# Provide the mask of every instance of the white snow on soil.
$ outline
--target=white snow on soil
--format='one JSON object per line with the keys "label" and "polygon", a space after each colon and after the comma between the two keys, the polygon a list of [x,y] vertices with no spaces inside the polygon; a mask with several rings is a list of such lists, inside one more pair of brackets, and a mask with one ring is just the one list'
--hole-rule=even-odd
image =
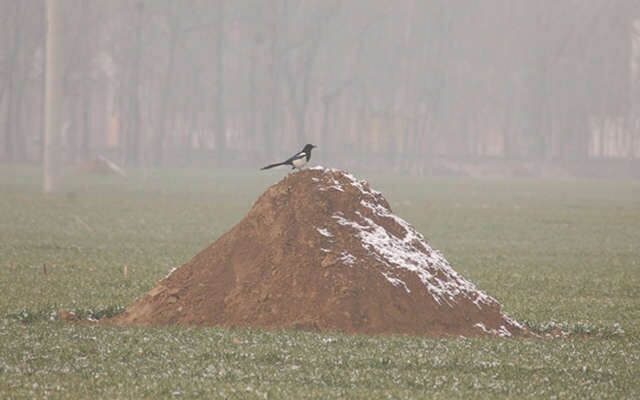
{"label": "white snow on soil", "polygon": [[340,261],[344,263],[345,264],[352,265],[355,263],[356,259],[356,257],[349,253],[345,251],[343,251],[340,255]]}
{"label": "white snow on soil", "polygon": [[163,279],[166,279],[170,277],[172,273],[176,271],[179,268],[177,267],[173,267],[173,268],[169,270],[167,274]]}
{"label": "white snow on soil", "polygon": [[351,181],[350,184],[355,187],[359,189],[363,194],[368,195],[372,195],[376,196],[381,194],[381,193],[372,189],[366,189],[368,188],[364,185],[368,185],[366,181],[362,180],[363,181],[359,181],[356,177],[349,173],[343,171],[343,175],[349,179]]}
{"label": "white snow on soil", "polygon": [[405,221],[392,213],[386,207],[367,200],[374,199],[379,195],[369,189],[365,183],[359,181],[349,174],[345,174],[351,181],[351,185],[359,189],[366,199],[361,200],[361,205],[370,210],[373,215],[379,218],[389,218],[404,231],[404,236],[396,237],[372,219],[360,212],[356,211],[357,220],[350,220],[340,213],[332,216],[338,224],[354,229],[361,241],[364,248],[368,250],[375,258],[386,265],[389,269],[383,274],[388,281],[396,287],[401,283],[408,290],[406,283],[392,271],[399,269],[407,270],[416,274],[438,304],[455,302],[459,297],[467,298],[479,308],[484,304],[491,304],[496,301],[476,288],[474,284],[464,278],[454,270],[440,253],[430,247],[421,234]]}
{"label": "white snow on soil", "polygon": [[[332,189],[339,191],[344,192],[344,189],[339,181],[329,174],[326,173],[330,172],[335,173],[340,173],[340,171],[333,169],[328,169],[320,166],[309,168],[311,170],[319,170],[324,172],[325,174],[323,177],[325,185],[319,188],[320,191],[324,191]],[[318,178],[311,178],[315,182],[319,182]]]}
{"label": "white snow on soil", "polygon": [[342,186],[339,181],[332,177],[328,177],[328,184],[325,185],[319,188],[320,191],[325,191],[331,189],[338,190],[336,191],[344,192],[344,188]]}
{"label": "white snow on soil", "polygon": [[525,329],[525,328],[522,324],[505,314],[503,314],[503,319],[508,323],[511,325],[521,329]]}
{"label": "white snow on soil", "polygon": [[388,281],[393,285],[397,287],[398,287],[402,286],[408,294],[409,292],[410,294],[410,290],[407,286],[405,282],[400,279],[396,278],[392,276],[388,273],[382,272],[382,274],[386,279]]}
{"label": "white snow on soil", "polygon": [[317,231],[323,236],[329,238],[330,238],[334,236],[325,228],[316,228]]}
{"label": "white snow on soil", "polygon": [[331,181],[332,184],[329,186],[327,186],[328,189],[332,189],[344,192],[344,190],[340,183],[336,180],[332,178]]}
{"label": "white snow on soil", "polygon": [[497,330],[495,329],[488,329],[483,323],[479,322],[479,323],[474,324],[474,327],[478,328],[484,332],[489,334],[496,335],[502,337],[511,337],[512,335],[510,331],[503,325],[500,326]]}
{"label": "white snow on soil", "polygon": [[[387,208],[379,203],[380,193],[370,189],[366,181],[359,181],[353,175],[333,169],[328,169],[318,166],[310,169],[324,171],[320,190],[339,187],[342,192],[345,185],[340,183],[333,174],[340,174],[348,179],[348,184],[358,189],[361,195],[361,203],[369,212],[361,212],[356,210],[353,217],[348,218],[339,212],[331,216],[338,224],[353,229],[360,240],[364,249],[368,250],[373,257],[388,268],[382,274],[393,286],[403,286],[408,293],[410,289],[395,271],[405,270],[416,274],[437,303],[450,305],[461,298],[467,298],[479,308],[483,305],[496,304],[495,300],[478,289],[469,281],[456,272],[442,255],[428,244],[422,235],[403,219],[395,215]],[[374,221],[382,219],[389,220],[403,232],[400,236],[396,236]]]}
{"label": "white snow on soil", "polygon": [[461,296],[467,298],[480,308],[482,304],[492,304],[494,300],[479,290],[470,282],[454,271],[444,257],[428,245],[421,235],[402,219],[392,214],[382,206],[367,203],[368,207],[373,210],[378,217],[391,218],[404,229],[405,235],[401,238],[395,236],[369,218],[356,210],[360,222],[349,220],[341,215],[332,215],[338,224],[353,228],[361,240],[364,248],[370,251],[373,256],[387,266],[392,274],[393,269],[403,269],[414,272],[439,304],[454,302]]}

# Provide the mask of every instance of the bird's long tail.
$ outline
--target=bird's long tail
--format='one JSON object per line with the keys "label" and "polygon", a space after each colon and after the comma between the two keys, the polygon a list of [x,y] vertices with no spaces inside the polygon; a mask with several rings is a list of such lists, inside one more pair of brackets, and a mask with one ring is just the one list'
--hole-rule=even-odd
{"label": "bird's long tail", "polygon": [[264,170],[272,168],[277,166],[284,165],[287,163],[285,162],[281,162],[279,163],[271,164],[261,168],[261,170]]}

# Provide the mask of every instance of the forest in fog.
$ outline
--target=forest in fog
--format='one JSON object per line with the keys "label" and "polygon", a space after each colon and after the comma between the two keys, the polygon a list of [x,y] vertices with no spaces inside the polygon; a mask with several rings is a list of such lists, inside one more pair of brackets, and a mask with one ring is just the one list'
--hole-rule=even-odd
{"label": "forest in fog", "polygon": [[[248,165],[251,169],[291,154],[305,143],[317,143],[323,162],[349,167],[425,171],[435,159],[503,159],[546,163],[608,159],[631,160],[640,159],[640,2],[632,0],[493,0],[471,1],[431,0],[255,0],[0,0],[0,160],[7,163],[41,163],[45,117],[45,77],[52,66],[46,43],[55,43],[57,88],[52,99],[57,114],[49,142],[56,165],[76,165],[101,155],[129,168],[186,165]],[[54,29],[46,29],[51,17],[57,21]]]}

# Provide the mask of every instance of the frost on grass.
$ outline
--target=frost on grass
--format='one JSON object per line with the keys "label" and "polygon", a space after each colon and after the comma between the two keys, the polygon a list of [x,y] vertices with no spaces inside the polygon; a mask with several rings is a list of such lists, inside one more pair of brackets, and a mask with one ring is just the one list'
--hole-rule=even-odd
{"label": "frost on grass", "polygon": [[524,321],[523,325],[532,331],[538,334],[551,337],[564,337],[573,335],[590,336],[602,338],[622,337],[626,334],[620,323],[616,322],[610,325],[600,325],[585,321],[566,322],[568,321],[559,322],[554,320],[542,322]]}

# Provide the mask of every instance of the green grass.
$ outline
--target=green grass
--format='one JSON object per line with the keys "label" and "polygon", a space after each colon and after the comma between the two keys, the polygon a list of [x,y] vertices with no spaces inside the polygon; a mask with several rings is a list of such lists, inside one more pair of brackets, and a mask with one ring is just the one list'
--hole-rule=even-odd
{"label": "green grass", "polygon": [[500,301],[508,313],[542,331],[558,327],[578,334],[568,339],[538,340],[472,339],[434,339],[197,328],[123,328],[66,324],[50,318],[60,308],[77,310],[86,316],[115,312],[152,287],[170,269],[181,264],[242,218],[259,193],[279,178],[280,174],[159,172],[122,181],[114,177],[66,177],[58,194],[45,196],[39,193],[39,176],[36,170],[2,167],[0,175],[0,398],[381,398],[640,398],[640,241],[640,184],[627,182],[587,182],[436,180],[374,176],[366,177],[387,196],[394,210],[426,235],[433,246],[441,250],[456,269]]}

